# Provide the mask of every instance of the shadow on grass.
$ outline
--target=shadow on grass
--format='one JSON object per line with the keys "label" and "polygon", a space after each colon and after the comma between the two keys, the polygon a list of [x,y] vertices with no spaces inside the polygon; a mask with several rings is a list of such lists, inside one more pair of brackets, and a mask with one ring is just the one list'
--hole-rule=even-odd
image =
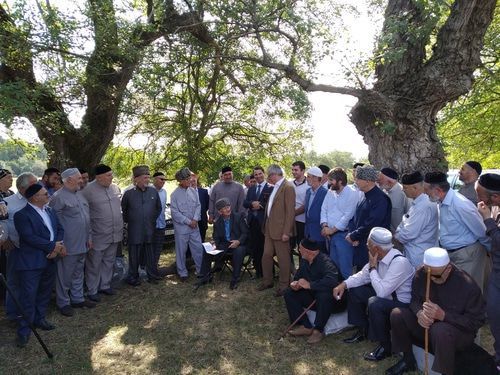
{"label": "shadow on grass", "polygon": [[[238,289],[231,292],[226,281],[217,280],[212,284],[193,291],[194,276],[186,283],[180,283],[176,277],[167,278],[156,285],[144,283],[136,288],[123,286],[115,297],[102,296],[102,301],[95,309],[78,310],[73,318],[63,317],[53,308],[48,317],[58,328],[53,331],[40,333],[56,357],[50,362],[33,336],[27,348],[20,350],[14,346],[15,329],[1,325],[0,330],[0,374],[235,374],[383,374],[386,368],[397,362],[395,358],[385,360],[380,363],[370,363],[362,359],[363,352],[372,350],[375,344],[366,342],[350,345],[344,344],[341,340],[351,333],[329,336],[317,346],[310,346],[304,340],[287,337],[282,341],[277,341],[288,322],[283,299],[273,298],[273,290],[256,292],[257,283],[245,276]],[[173,258],[172,254],[162,255],[162,262],[168,264]]]}

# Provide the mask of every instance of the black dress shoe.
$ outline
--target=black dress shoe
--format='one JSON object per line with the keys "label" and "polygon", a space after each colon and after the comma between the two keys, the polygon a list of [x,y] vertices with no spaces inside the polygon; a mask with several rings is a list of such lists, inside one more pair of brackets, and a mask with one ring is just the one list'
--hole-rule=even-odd
{"label": "black dress shoe", "polygon": [[139,279],[137,278],[128,278],[126,281],[128,284],[135,287],[140,285],[141,283]]}
{"label": "black dress shoe", "polygon": [[238,281],[232,280],[231,281],[229,286],[230,290],[234,290],[237,289],[238,285]]}
{"label": "black dress shoe", "polygon": [[76,303],[71,303],[71,307],[76,308],[85,308],[83,307],[90,308],[95,308],[97,304],[94,302],[88,300],[84,300],[84,301]]}
{"label": "black dress shoe", "polygon": [[89,300],[97,303],[100,302],[100,297],[98,293],[94,294],[88,294],[87,297]]}
{"label": "black dress shoe", "polygon": [[406,363],[404,359],[399,360],[394,366],[391,367],[386,370],[386,375],[399,375],[403,374],[407,372],[415,371],[416,367],[415,363],[409,364]]}
{"label": "black dress shoe", "polygon": [[18,334],[16,340],[16,346],[20,348],[25,348],[29,340],[29,336],[28,335],[24,335]]}
{"label": "black dress shoe", "polygon": [[372,352],[364,354],[364,359],[370,361],[379,361],[384,359],[390,356],[391,355],[382,345],[378,345]]}
{"label": "black dress shoe", "polygon": [[68,317],[72,317],[74,315],[74,311],[70,305],[66,305],[61,308],[60,309],[61,314]]}
{"label": "black dress shoe", "polygon": [[362,341],[365,339],[365,335],[363,331],[358,329],[354,335],[350,337],[343,340],[344,343],[357,343]]}
{"label": "black dress shoe", "polygon": [[47,319],[43,319],[41,320],[35,324],[36,327],[41,329],[45,331],[49,331],[55,329],[55,326],[51,323],[46,320]]}
{"label": "black dress shoe", "polygon": [[99,290],[99,293],[104,294],[110,296],[114,295],[117,293],[111,288],[107,288],[109,289],[105,289]]}

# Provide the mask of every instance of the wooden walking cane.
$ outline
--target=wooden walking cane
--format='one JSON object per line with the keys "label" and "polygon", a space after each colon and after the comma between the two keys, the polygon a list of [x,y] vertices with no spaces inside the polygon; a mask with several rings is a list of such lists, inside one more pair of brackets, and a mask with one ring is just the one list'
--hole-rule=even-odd
{"label": "wooden walking cane", "polygon": [[285,337],[288,332],[304,315],[313,307],[316,302],[316,300],[313,300],[310,305],[306,308],[296,320],[289,325],[278,339],[278,341],[280,341]]}
{"label": "wooden walking cane", "polygon": [[[424,365],[424,374],[427,375],[429,374],[428,365],[429,340],[429,330],[427,327],[425,330],[425,334],[424,338],[425,342]],[[426,287],[425,302],[429,302],[430,287],[431,277],[431,271],[430,267],[427,267],[426,270],[427,274],[426,281]]]}

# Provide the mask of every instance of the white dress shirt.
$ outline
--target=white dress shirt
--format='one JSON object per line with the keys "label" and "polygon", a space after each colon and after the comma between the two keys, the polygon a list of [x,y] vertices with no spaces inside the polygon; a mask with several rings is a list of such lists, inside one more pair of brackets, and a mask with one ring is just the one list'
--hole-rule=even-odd
{"label": "white dress shirt", "polygon": [[359,199],[359,194],[351,185],[343,187],[345,188],[339,193],[336,191],[329,190],[326,195],[321,208],[321,216],[320,223],[326,223],[331,228],[335,227],[339,231],[343,231],[347,230],[349,222],[354,215]]}
{"label": "white dress shirt", "polygon": [[283,176],[274,186],[274,188],[269,198],[268,204],[267,207],[267,215],[270,216],[270,211],[271,213],[272,206],[275,196],[281,185],[285,180]]}
{"label": "white dress shirt", "polygon": [[40,215],[45,225],[46,226],[50,233],[50,241],[53,241],[55,237],[54,230],[52,226],[52,222],[48,213],[45,207],[42,208],[42,209],[28,202],[29,205],[34,208],[36,212]]}
{"label": "white dress shirt", "polygon": [[371,284],[375,291],[377,296],[383,298],[392,299],[392,293],[395,291],[399,302],[405,303],[409,303],[411,299],[411,290],[412,282],[415,271],[414,267],[410,263],[404,256],[395,257],[402,254],[398,250],[393,248],[378,263],[376,270],[369,271],[369,262],[364,266],[361,271],[349,277],[345,282],[348,289],[368,284]]}

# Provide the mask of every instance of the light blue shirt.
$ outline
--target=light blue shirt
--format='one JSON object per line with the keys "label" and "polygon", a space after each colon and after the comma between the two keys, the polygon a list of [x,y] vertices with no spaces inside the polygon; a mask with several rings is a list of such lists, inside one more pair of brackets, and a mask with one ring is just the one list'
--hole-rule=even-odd
{"label": "light blue shirt", "polygon": [[14,224],[14,214],[16,213],[25,207],[27,203],[27,199],[18,192],[17,193],[3,199],[7,203],[7,207],[9,216],[7,220],[3,221],[6,225],[8,232],[8,236],[9,240],[13,243],[16,248],[19,248],[19,236]]}
{"label": "light blue shirt", "polygon": [[30,203],[28,203],[31,207],[35,209],[35,210],[41,217],[45,225],[49,231],[50,233],[50,241],[54,241],[54,230],[52,226],[52,222],[49,215],[46,210],[45,207],[42,209]]}
{"label": "light blue shirt", "polygon": [[335,227],[338,231],[343,231],[347,230],[349,222],[354,215],[360,196],[358,192],[352,186],[348,185],[342,190],[340,194],[335,191],[329,190],[326,195],[321,208],[321,218],[320,220],[321,224],[326,223],[331,228]]}
{"label": "light blue shirt", "polygon": [[443,200],[439,205],[439,210],[440,232],[439,240],[442,247],[448,250],[456,249],[467,246],[479,241],[489,250],[491,246],[490,240],[486,235],[486,228],[482,218],[477,209],[472,202],[462,195],[450,189]]}
{"label": "light blue shirt", "polygon": [[314,200],[316,194],[321,186],[317,187],[315,191],[311,186],[308,190],[310,190],[310,194],[308,204],[308,210],[306,211],[309,211]]}
{"label": "light blue shirt", "polygon": [[423,264],[423,255],[425,250],[438,245],[439,226],[438,209],[436,203],[430,201],[427,194],[423,193],[414,199],[407,214],[403,216],[402,221],[397,228],[394,236],[400,243],[404,245],[404,253],[412,265],[416,268]]}
{"label": "light blue shirt", "polygon": [[225,237],[228,242],[231,240],[231,235],[230,224],[231,226],[230,218],[226,218],[228,219],[223,219],[224,223],[225,233]]}
{"label": "light blue shirt", "polygon": [[166,190],[162,188],[163,189],[157,190],[157,191],[160,198],[161,206],[161,212],[156,221],[156,228],[158,229],[162,229],[166,227],[165,212],[167,196],[167,194]]}

